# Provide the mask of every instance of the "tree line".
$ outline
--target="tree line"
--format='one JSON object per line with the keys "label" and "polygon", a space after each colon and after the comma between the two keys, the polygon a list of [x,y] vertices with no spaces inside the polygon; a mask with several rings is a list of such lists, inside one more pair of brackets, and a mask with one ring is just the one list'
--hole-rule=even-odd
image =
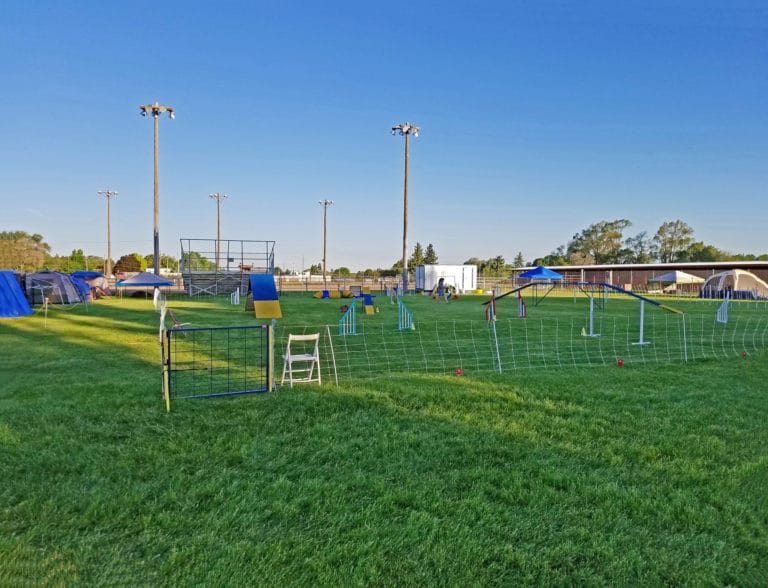
{"label": "tree line", "polygon": [[633,236],[625,236],[625,232],[632,224],[627,218],[609,221],[600,221],[589,226],[577,233],[565,244],[560,246],[548,255],[534,260],[532,265],[538,266],[610,264],[659,262],[663,263],[686,262],[768,260],[768,254],[757,255],[751,254],[734,254],[723,251],[710,244],[695,240],[693,228],[682,220],[665,221],[651,237],[645,230]]}
{"label": "tree line", "polygon": [[[596,222],[577,233],[566,243],[558,247],[549,254],[526,262],[520,251],[510,265],[501,255],[486,259],[471,256],[463,263],[477,265],[479,275],[487,277],[504,277],[515,267],[637,263],[674,262],[741,261],[768,261],[768,254],[735,254],[723,251],[714,246],[695,239],[693,228],[682,220],[664,221],[652,237],[645,231],[630,236],[624,235],[633,224],[626,219]],[[1,231],[0,236],[0,268],[29,272],[46,269],[68,272],[83,270],[104,271],[104,258],[85,254],[82,249],[74,249],[70,255],[51,255],[51,248],[41,235],[18,231]],[[398,259],[388,268],[370,268],[354,273],[345,267],[328,270],[330,276],[352,277],[398,277],[402,272],[402,259]],[[144,271],[153,264],[153,254],[129,253],[111,264],[115,272],[133,272]],[[431,242],[425,247],[417,241],[408,260],[409,273],[413,275],[417,265],[439,263],[438,253]],[[184,260],[200,269],[214,269],[214,263],[193,252],[185,254],[197,258]],[[161,255],[161,267],[178,270],[180,259],[167,255]],[[318,262],[303,270],[315,274],[322,274],[322,266]],[[291,273],[276,266],[275,274]]]}
{"label": "tree line", "polygon": [[[68,255],[52,255],[50,246],[41,235],[28,233],[23,231],[2,231],[0,235],[0,269],[9,269],[25,272],[32,272],[44,269],[69,273],[76,271],[104,271],[105,257],[86,255],[82,249],[75,249]],[[143,271],[154,264],[154,253],[142,256],[136,252],[122,256],[111,264],[115,272],[134,272]],[[178,268],[179,263],[178,259],[167,255],[161,255],[161,267]]]}

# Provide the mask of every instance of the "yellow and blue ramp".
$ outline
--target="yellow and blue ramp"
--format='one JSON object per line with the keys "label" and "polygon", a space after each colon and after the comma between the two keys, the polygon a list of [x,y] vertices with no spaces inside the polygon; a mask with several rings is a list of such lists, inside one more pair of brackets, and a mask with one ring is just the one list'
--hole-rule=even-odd
{"label": "yellow and blue ramp", "polygon": [[282,318],[282,314],[273,274],[250,274],[248,299],[246,303],[246,310],[250,310],[248,302],[252,301],[256,318],[264,319],[269,318]]}

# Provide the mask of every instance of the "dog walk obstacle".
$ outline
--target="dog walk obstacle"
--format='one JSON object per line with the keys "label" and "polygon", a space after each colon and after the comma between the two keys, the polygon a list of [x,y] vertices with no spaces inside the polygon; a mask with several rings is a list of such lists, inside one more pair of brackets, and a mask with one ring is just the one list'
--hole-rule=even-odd
{"label": "dog walk obstacle", "polygon": [[246,311],[254,310],[256,318],[265,319],[271,319],[282,318],[282,314],[273,274],[261,273],[259,274],[250,274],[249,287],[245,308]]}
{"label": "dog walk obstacle", "polygon": [[[608,283],[585,283],[582,285],[591,285],[593,294],[590,298],[589,325],[589,332],[582,328],[582,336],[597,337],[600,335],[594,332],[594,286],[602,286],[605,292],[612,290],[628,296],[640,299],[639,341],[632,344],[637,345],[645,345],[651,342],[644,339],[644,329],[645,307],[646,302],[667,311],[684,316],[684,312],[654,300]],[[683,331],[685,331],[685,322],[683,318]]]}
{"label": "dog walk obstacle", "polygon": [[589,319],[588,324],[589,330],[587,333],[586,329],[582,328],[581,336],[592,337],[599,337],[600,334],[594,332],[594,296],[589,296]]}

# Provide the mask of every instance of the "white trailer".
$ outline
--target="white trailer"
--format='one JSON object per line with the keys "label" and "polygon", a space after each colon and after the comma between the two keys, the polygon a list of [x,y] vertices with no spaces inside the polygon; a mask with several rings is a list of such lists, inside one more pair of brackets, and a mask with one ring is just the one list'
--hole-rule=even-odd
{"label": "white trailer", "polygon": [[415,282],[415,290],[431,291],[437,284],[440,278],[443,278],[446,285],[453,286],[459,293],[472,292],[477,288],[477,266],[473,265],[416,265]]}

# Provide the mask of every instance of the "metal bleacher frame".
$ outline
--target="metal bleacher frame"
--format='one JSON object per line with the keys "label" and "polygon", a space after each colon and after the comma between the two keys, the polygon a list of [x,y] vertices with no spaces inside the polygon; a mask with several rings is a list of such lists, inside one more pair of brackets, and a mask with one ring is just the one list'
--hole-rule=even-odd
{"label": "metal bleacher frame", "polygon": [[243,294],[247,293],[249,277],[250,273],[273,273],[275,241],[197,239],[181,238],[181,272],[185,289],[190,296],[230,294],[236,290]]}

